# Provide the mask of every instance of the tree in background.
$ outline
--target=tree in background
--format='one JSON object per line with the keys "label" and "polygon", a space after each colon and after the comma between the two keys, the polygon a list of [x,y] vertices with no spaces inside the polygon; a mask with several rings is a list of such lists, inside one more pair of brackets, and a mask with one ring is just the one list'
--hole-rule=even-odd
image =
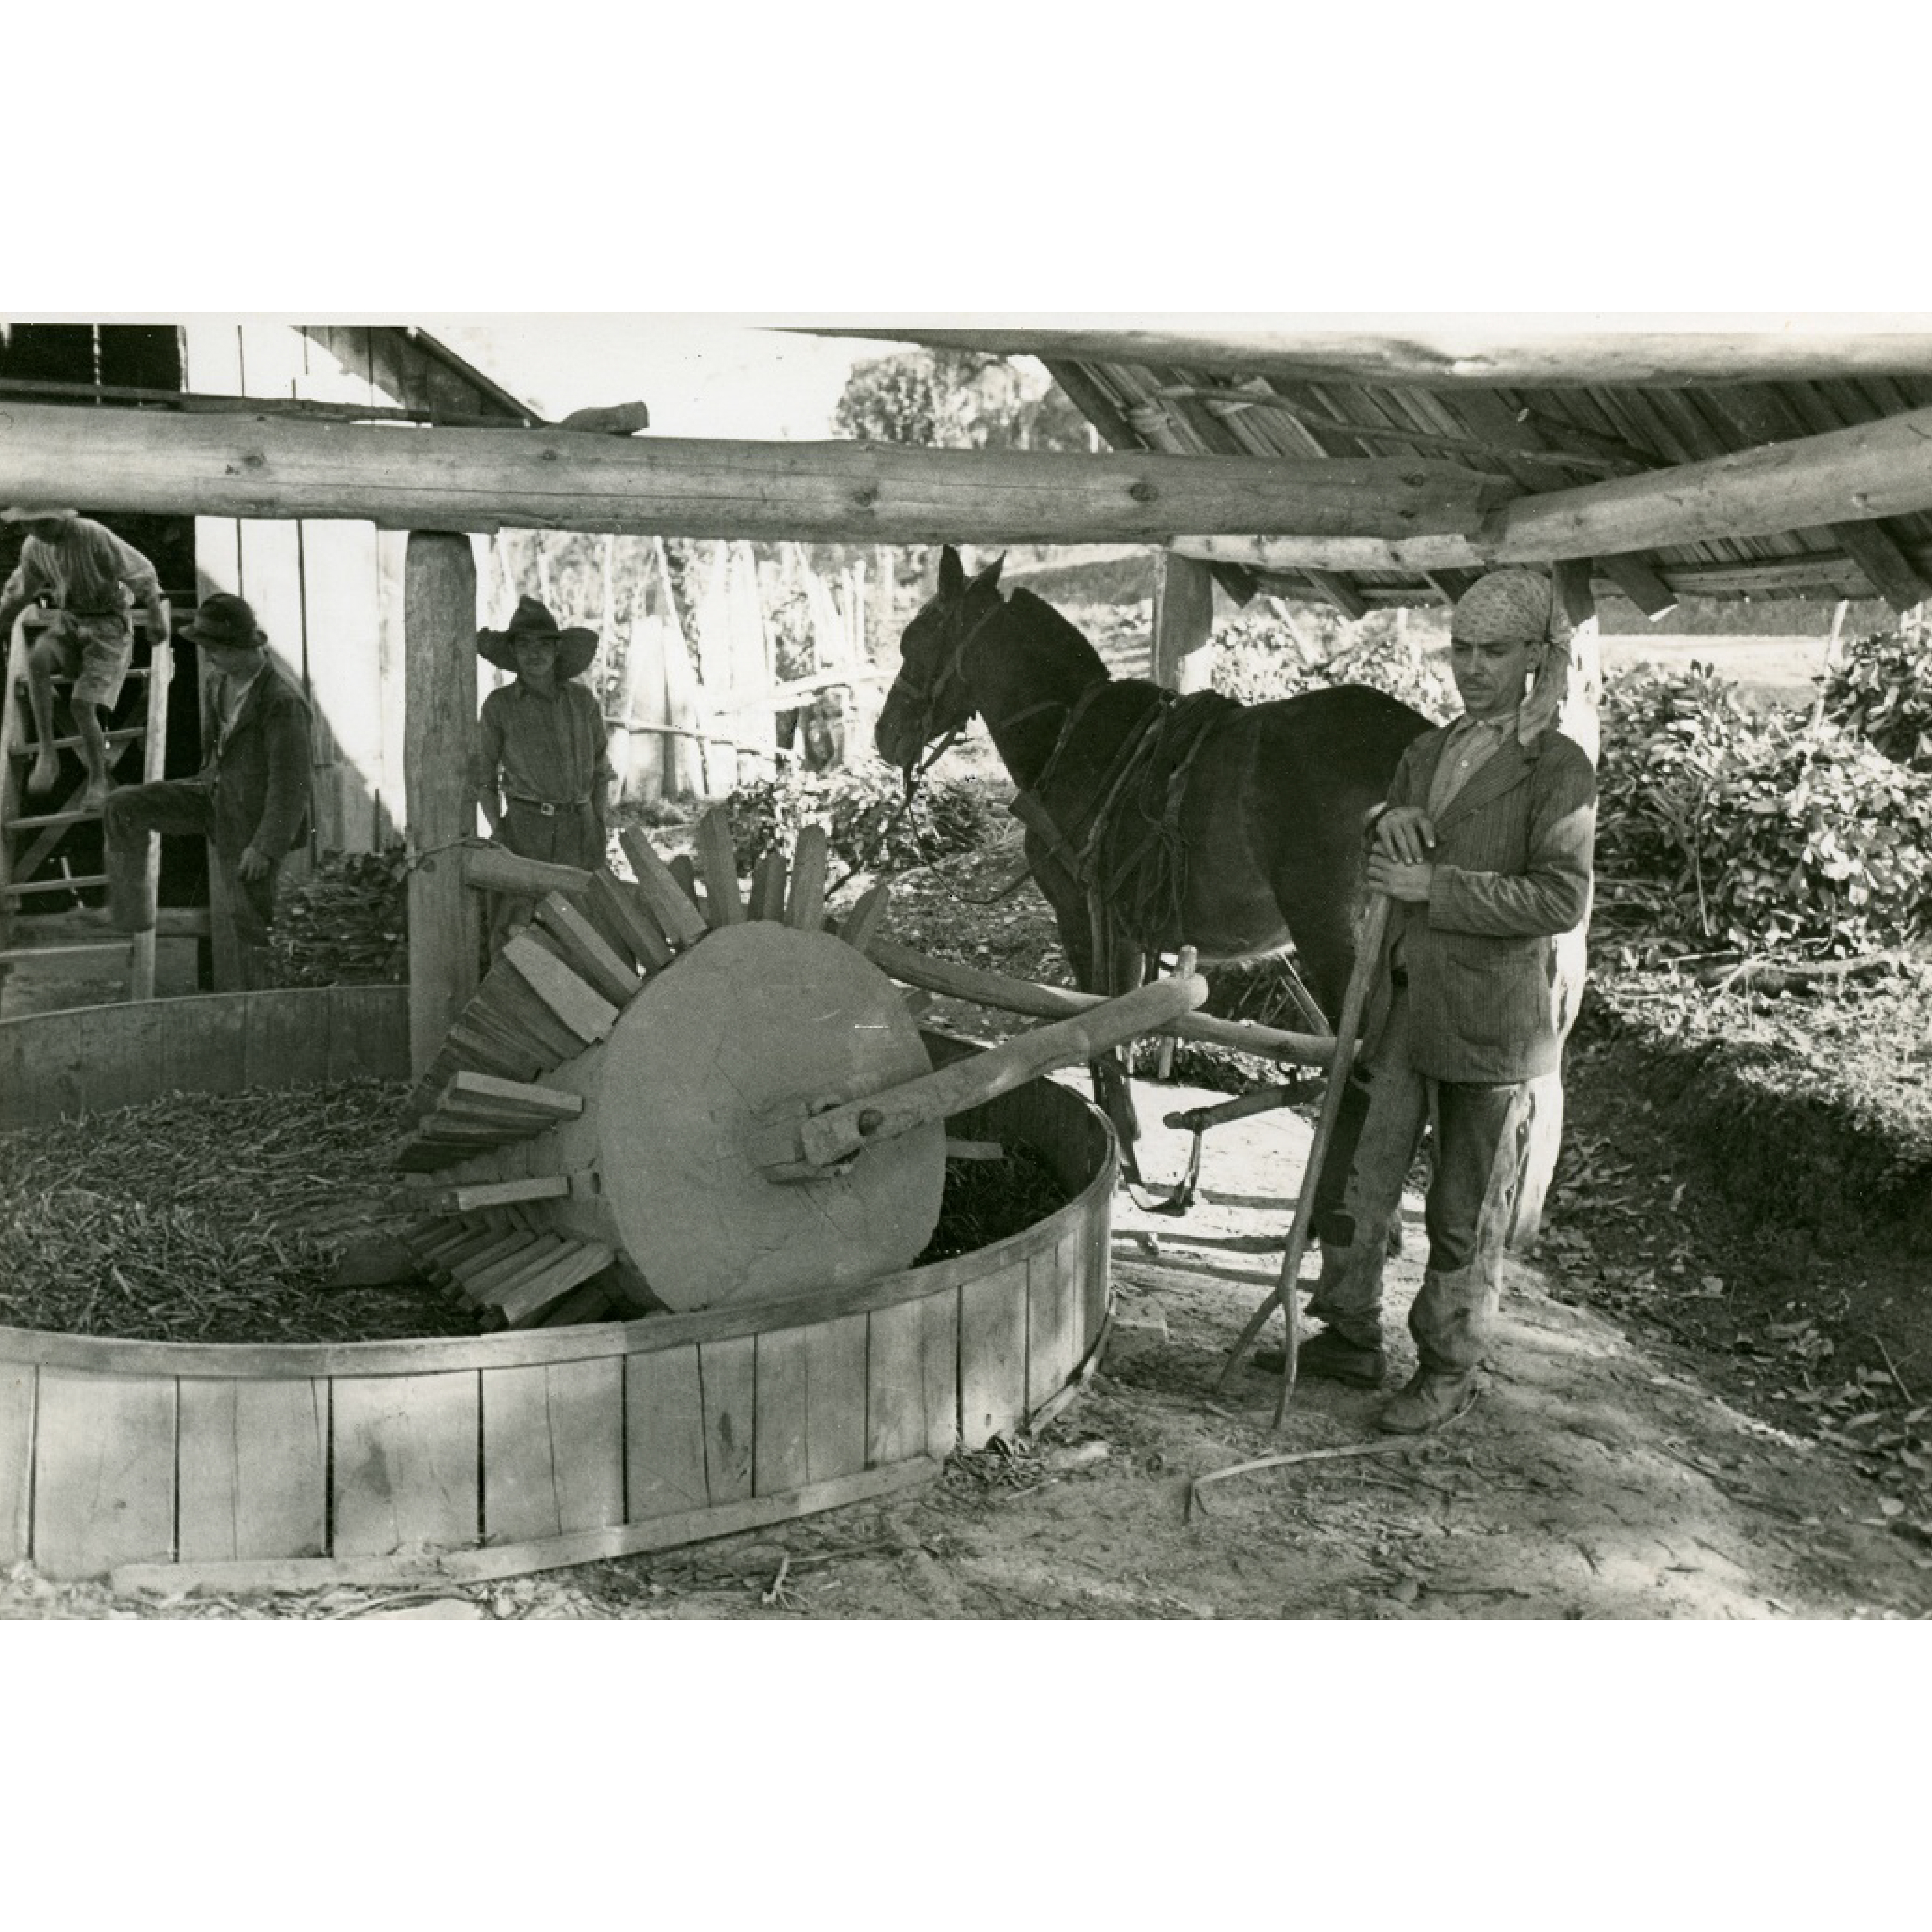
{"label": "tree in background", "polygon": [[973,352],[921,348],[858,364],[834,410],[833,426],[839,434],[863,440],[928,446],[1089,452],[1094,446],[1091,428],[1058,385],[1034,367]]}

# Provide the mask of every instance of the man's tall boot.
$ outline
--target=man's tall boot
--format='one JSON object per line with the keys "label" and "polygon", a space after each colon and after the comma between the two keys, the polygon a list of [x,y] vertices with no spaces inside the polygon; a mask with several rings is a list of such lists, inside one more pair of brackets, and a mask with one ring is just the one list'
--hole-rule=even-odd
{"label": "man's tall boot", "polygon": [[[1382,1242],[1375,1239],[1322,1249],[1321,1273],[1307,1311],[1325,1324],[1301,1343],[1298,1351],[1298,1373],[1364,1388],[1379,1388],[1387,1376],[1387,1358],[1381,1341],[1380,1310]],[[1286,1352],[1279,1349],[1257,1352],[1256,1366],[1270,1373],[1286,1372]]]}
{"label": "man's tall boot", "polygon": [[1493,1258],[1486,1264],[1480,1260],[1450,1273],[1428,1270],[1410,1312],[1408,1326],[1418,1346],[1420,1366],[1402,1390],[1390,1400],[1378,1419],[1379,1427],[1394,1433],[1422,1433],[1439,1426],[1461,1412],[1473,1394],[1476,1371],[1488,1352],[1499,1303],[1498,1264]]}

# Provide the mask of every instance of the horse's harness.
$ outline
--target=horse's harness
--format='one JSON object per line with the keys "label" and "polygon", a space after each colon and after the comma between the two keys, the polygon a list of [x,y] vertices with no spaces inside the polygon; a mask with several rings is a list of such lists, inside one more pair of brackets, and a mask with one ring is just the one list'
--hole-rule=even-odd
{"label": "horse's harness", "polygon": [[[1192,762],[1211,724],[1238,706],[1234,700],[1210,692],[1183,695],[1164,689],[1123,738],[1094,788],[1093,808],[1063,827],[1046,801],[1095,699],[1112,684],[1104,680],[1087,686],[1069,706],[1060,700],[1045,700],[1000,721],[1008,727],[1040,712],[1061,708],[1067,712],[1037,780],[1014,799],[1011,814],[1042,841],[1085,896],[1096,984],[1110,988],[1115,962],[1123,952],[1151,956],[1164,933],[1178,928],[1186,886],[1186,849],[1179,823]],[[938,675],[914,694],[922,702],[920,742],[927,742],[944,690],[962,677],[964,652],[1006,604],[998,598],[962,632]],[[956,740],[964,724],[946,730],[905,780],[908,806],[919,781]],[[1116,832],[1140,834],[1124,850]]]}
{"label": "horse's harness", "polygon": [[1084,895],[1096,983],[1102,990],[1118,990],[1123,955],[1152,958],[1165,935],[1179,931],[1187,884],[1187,850],[1180,825],[1195,760],[1212,727],[1237,707],[1233,700],[1210,691],[1184,695],[1162,689],[1124,736],[1091,791],[1092,803],[1063,825],[1048,802],[1054,780],[1068,761],[1093,700],[1110,686],[1100,682],[1084,690],[1071,708],[1038,779],[1014,800],[1012,813],[1042,842]]}

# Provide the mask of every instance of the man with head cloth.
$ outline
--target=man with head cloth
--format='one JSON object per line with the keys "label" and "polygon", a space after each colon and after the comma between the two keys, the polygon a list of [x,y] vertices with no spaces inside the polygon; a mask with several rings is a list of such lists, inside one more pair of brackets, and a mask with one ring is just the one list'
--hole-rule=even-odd
{"label": "man with head cloth", "polygon": [[1568,635],[1546,576],[1512,568],[1487,573],[1458,601],[1451,618],[1450,662],[1464,715],[1412,742],[1397,768],[1388,801],[1370,817],[1367,884],[1394,902],[1362,1036],[1369,1106],[1343,1191],[1339,1241],[1324,1240],[1322,1274],[1309,1309],[1326,1323],[1300,1351],[1303,1370],[1360,1385],[1379,1386],[1387,1372],[1380,1327],[1384,1239],[1425,1124],[1433,1120],[1436,1138],[1426,1210],[1428,1269],[1408,1318],[1420,1367],[1379,1418],[1384,1429],[1413,1433],[1438,1426],[1463,1406],[1493,1338],[1504,1244],[1534,1227],[1543,1179],[1533,1159],[1538,1111],[1560,1100],[1560,1059],[1580,985],[1571,962],[1589,913],[1596,795],[1594,770],[1582,749],[1551,725],[1532,683],[1549,649]]}

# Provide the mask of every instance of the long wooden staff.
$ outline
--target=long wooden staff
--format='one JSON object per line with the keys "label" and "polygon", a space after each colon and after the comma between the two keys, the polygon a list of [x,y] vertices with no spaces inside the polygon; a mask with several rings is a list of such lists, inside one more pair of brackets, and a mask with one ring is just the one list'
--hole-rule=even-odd
{"label": "long wooden staff", "polygon": [[1231,1353],[1216,1387],[1224,1392],[1254,1340],[1277,1305],[1284,1310],[1286,1344],[1282,1387],[1273,1422],[1281,1425],[1295,1382],[1298,1352],[1298,1319],[1293,1297],[1312,1220],[1317,1186],[1340,1111],[1357,1047],[1357,1039],[1370,986],[1378,966],[1391,902],[1384,894],[1371,893],[1340,1015],[1327,1087],[1298,1194],[1294,1220],[1276,1284],[1252,1314]]}

